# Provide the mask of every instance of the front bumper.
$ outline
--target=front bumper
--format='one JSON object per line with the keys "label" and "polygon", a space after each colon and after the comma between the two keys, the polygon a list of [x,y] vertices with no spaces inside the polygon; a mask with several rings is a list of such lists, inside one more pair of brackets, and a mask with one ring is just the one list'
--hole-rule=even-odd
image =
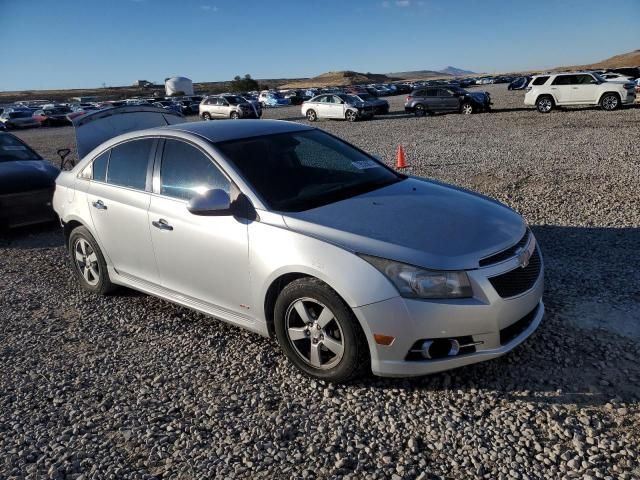
{"label": "front bumper", "polygon": [[[541,322],[544,312],[542,297],[544,286],[544,270],[541,264],[539,275],[530,289],[514,297],[502,298],[488,279],[519,268],[515,258],[497,264],[468,272],[475,298],[452,300],[417,300],[398,297],[355,308],[354,312],[364,329],[370,349],[372,373],[380,376],[401,377],[425,375],[463,366],[495,358],[507,353],[531,335]],[[445,339],[465,337],[475,344],[472,352],[462,352],[458,355],[429,360],[412,357],[410,353],[418,341],[429,339]],[[380,334],[396,338],[390,346],[378,345],[374,339],[374,334]]]}

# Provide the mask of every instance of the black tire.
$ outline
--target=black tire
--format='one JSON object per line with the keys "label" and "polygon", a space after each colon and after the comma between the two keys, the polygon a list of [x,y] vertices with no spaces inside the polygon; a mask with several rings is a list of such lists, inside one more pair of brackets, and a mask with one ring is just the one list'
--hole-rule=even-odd
{"label": "black tire", "polygon": [[612,111],[617,109],[621,104],[619,96],[615,93],[605,93],[600,100],[600,107],[607,111]]}
{"label": "black tire", "polygon": [[541,95],[536,101],[536,107],[539,113],[548,113],[552,111],[555,106],[555,104],[552,97],[548,95]]}
{"label": "black tire", "polygon": [[463,102],[460,108],[460,113],[467,115],[471,114],[475,111],[472,104],[468,102]]}
{"label": "black tire", "polygon": [[[280,346],[287,357],[297,368],[307,375],[317,379],[338,383],[346,382],[370,370],[369,350],[364,333],[350,308],[335,291],[323,282],[315,278],[306,277],[294,281],[287,285],[279,295],[275,305],[274,318],[276,336]],[[335,365],[327,364],[331,368],[319,368],[315,367],[302,357],[287,332],[288,315],[293,315],[294,305],[303,299],[309,301],[312,307],[315,302],[329,309],[333,315],[331,322],[327,325],[333,325],[341,335],[341,343],[344,349],[341,357]],[[331,355],[331,351],[323,347],[319,347],[324,349],[324,355]],[[309,310],[309,314],[313,318],[313,311]],[[295,341],[305,343],[307,339]],[[308,339],[310,350],[312,340]]]}
{"label": "black tire", "polygon": [[306,113],[306,117],[309,122],[315,122],[317,119],[317,113],[312,109],[308,109]]}
{"label": "black tire", "polygon": [[358,117],[358,113],[353,110],[347,110],[347,112],[345,112],[345,119],[350,122],[354,122],[357,121]]}
{"label": "black tire", "polygon": [[239,114],[237,112],[233,111],[232,113],[231,111],[230,118],[234,120],[240,119],[239,118]]}
{"label": "black tire", "polygon": [[202,118],[207,121],[211,120],[211,116],[209,112],[205,112],[202,114]]}
{"label": "black tire", "polygon": [[[104,295],[112,291],[116,288],[112,283],[108,275],[107,266],[102,253],[97,243],[89,231],[85,227],[81,226],[76,228],[71,232],[67,246],[68,246],[69,259],[70,265],[81,287],[90,292],[100,295]],[[97,267],[97,281],[94,285],[88,281],[83,274],[76,258],[76,250],[80,241],[86,241],[91,247],[91,253],[95,253],[96,258],[94,268]]]}
{"label": "black tire", "polygon": [[419,104],[414,107],[414,115],[417,117],[422,117],[426,116],[427,111],[426,110],[424,106],[425,105]]}

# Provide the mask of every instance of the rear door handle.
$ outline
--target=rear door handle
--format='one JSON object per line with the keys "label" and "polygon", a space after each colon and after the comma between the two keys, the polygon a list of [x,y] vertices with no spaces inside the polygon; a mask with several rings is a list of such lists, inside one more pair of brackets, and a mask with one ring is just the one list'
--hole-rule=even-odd
{"label": "rear door handle", "polygon": [[102,210],[107,210],[107,206],[104,204],[102,200],[98,200],[93,202],[92,201],[92,206],[97,209]]}
{"label": "rear door handle", "polygon": [[161,218],[162,219],[160,219],[156,221],[152,221],[152,225],[157,228],[161,230],[166,230],[171,231],[173,230],[173,226],[169,225],[167,221],[166,220]]}

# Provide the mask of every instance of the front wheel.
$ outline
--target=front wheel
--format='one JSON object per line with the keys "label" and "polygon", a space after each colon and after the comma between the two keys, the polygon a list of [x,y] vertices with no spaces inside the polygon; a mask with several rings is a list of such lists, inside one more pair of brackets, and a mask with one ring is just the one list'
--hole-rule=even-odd
{"label": "front wheel", "polygon": [[90,292],[104,295],[115,288],[111,282],[109,277],[105,260],[103,255],[97,243],[89,231],[84,227],[77,227],[71,232],[68,244],[69,256],[72,269],[82,288]]}
{"label": "front wheel", "polygon": [[234,112],[231,112],[230,118],[234,120],[236,120],[240,117],[239,116],[238,112],[232,111]]}
{"label": "front wheel", "polygon": [[470,103],[466,102],[462,104],[461,109],[461,113],[465,115],[469,115],[473,113],[473,105]]}
{"label": "front wheel", "polygon": [[315,111],[311,109],[309,110],[307,110],[306,115],[307,120],[310,122],[315,122],[317,119],[317,115]]}
{"label": "front wheel", "polygon": [[296,280],[285,287],[276,301],[274,316],[276,336],[283,351],[290,361],[305,374],[318,379],[334,382],[345,382],[357,376],[369,366],[368,347],[362,330],[351,310],[335,291],[318,279],[308,277]]}
{"label": "front wheel", "polygon": [[607,111],[612,111],[618,108],[620,104],[620,101],[617,95],[613,93],[608,93],[603,96],[600,102],[602,108]]}
{"label": "front wheel", "polygon": [[354,122],[357,120],[358,116],[356,111],[352,110],[348,110],[345,115],[346,120],[350,122]]}

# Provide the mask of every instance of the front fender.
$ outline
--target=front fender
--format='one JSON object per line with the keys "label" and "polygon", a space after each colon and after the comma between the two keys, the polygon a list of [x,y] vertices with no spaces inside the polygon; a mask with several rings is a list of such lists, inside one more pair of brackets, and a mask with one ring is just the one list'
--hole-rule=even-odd
{"label": "front fender", "polygon": [[249,227],[249,258],[254,310],[254,314],[264,320],[260,307],[264,304],[268,289],[276,279],[286,274],[299,273],[316,277],[325,282],[337,292],[345,301],[352,308],[392,298],[399,295],[395,287],[375,268],[352,252],[318,239],[292,231],[284,226],[277,226],[254,221]]}

